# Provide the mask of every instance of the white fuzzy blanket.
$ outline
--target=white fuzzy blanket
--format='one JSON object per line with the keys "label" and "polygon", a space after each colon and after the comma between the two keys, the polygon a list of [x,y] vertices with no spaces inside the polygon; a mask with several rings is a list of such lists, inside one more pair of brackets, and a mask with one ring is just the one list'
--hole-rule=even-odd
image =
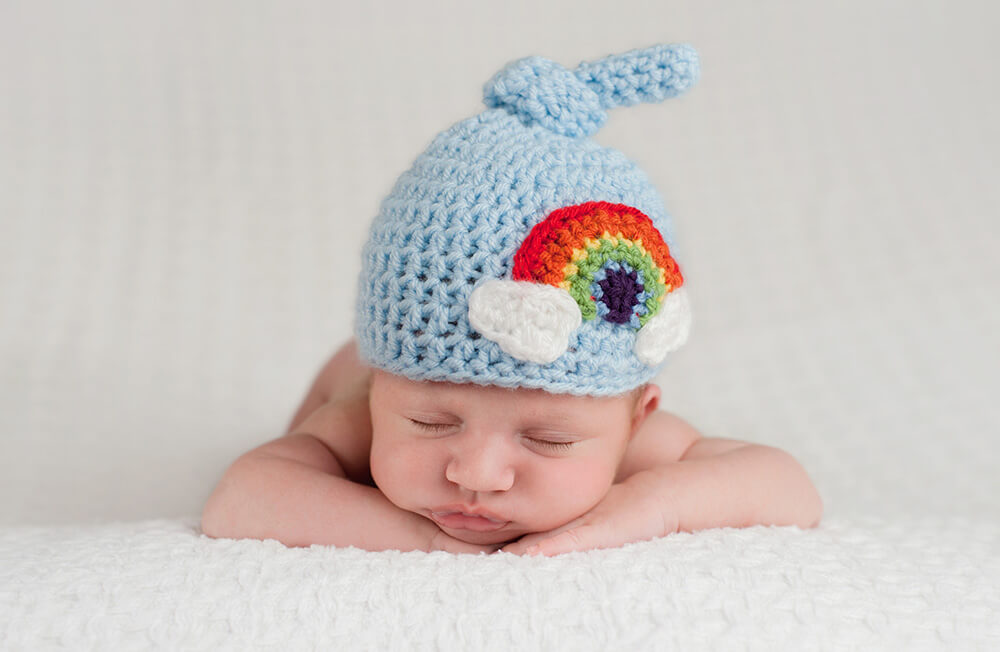
{"label": "white fuzzy blanket", "polygon": [[[517,3],[378,3],[112,2],[0,1],[0,652],[54,650],[332,649],[603,650],[1000,650],[1000,263],[997,105],[998,3],[980,0],[909,4],[883,0],[730,3],[575,0]],[[481,85],[507,60],[536,53],[568,64],[662,41],[690,41],[703,54],[703,79],[688,96],[659,105],[616,110],[596,140],[635,159],[662,193],[673,216],[695,318],[691,340],[661,375],[665,406],[712,436],[747,440],[787,450],[804,464],[827,507],[820,528],[719,530],[550,559],[286,548],[276,542],[211,540],[198,534],[195,516],[225,469],[239,454],[280,434],[325,357],[348,336],[361,247],[379,199],[437,131],[480,110]]]}
{"label": "white fuzzy blanket", "polygon": [[0,530],[0,641],[4,650],[258,649],[475,650],[772,650],[776,649],[993,650],[1000,648],[1000,527],[958,519],[899,522],[827,520],[818,530],[803,531],[793,527],[706,530],[623,547],[544,559],[502,554],[488,556],[363,551],[328,547],[288,548],[275,541],[214,540],[199,534],[195,520],[160,520],[92,527],[35,527]]}

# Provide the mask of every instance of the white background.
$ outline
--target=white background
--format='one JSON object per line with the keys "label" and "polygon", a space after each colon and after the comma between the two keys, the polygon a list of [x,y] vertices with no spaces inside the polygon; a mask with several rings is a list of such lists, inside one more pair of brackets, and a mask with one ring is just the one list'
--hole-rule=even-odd
{"label": "white background", "polygon": [[75,523],[195,515],[227,465],[242,452],[280,435],[323,361],[350,333],[360,246],[383,195],[438,131],[481,110],[481,85],[508,61],[537,53],[567,65],[658,43],[691,42],[702,55],[702,81],[682,98],[615,111],[595,139],[636,159],[659,189],[673,218],[696,321],[691,340],[660,377],[666,405],[710,434],[784,447],[802,461],[823,494],[828,515],[946,516],[1000,521],[998,370],[1000,366],[1000,219],[997,4],[989,2],[641,2],[637,1],[312,3],[286,2],[0,2],[0,524]]}

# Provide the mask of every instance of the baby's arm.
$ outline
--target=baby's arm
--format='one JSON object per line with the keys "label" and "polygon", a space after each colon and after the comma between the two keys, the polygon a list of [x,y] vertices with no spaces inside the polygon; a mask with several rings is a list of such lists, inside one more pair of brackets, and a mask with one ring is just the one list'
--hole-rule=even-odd
{"label": "baby's arm", "polygon": [[735,440],[703,437],[691,426],[675,415],[660,410],[651,414],[631,443],[618,475],[624,481],[637,474],[644,474],[658,485],[668,525],[676,518],[678,532],[718,527],[742,527],[754,525],[795,525],[805,528],[817,526],[822,513],[821,498],[801,464],[785,451],[772,447]]}
{"label": "baby's arm", "polygon": [[721,527],[745,527],[755,525],[795,525],[805,528],[817,525],[822,512],[822,501],[801,465],[790,455],[778,449],[734,440],[702,437],[693,427],[668,412],[652,412],[630,442],[614,484],[601,502],[587,513],[552,531],[528,535],[501,549],[505,552],[553,555],[571,551],[611,547],[668,535],[675,532]]}
{"label": "baby's arm", "polygon": [[[394,506],[376,487],[366,484],[368,440],[371,436],[365,370],[351,366],[352,346],[341,350],[323,369],[286,435],[245,453],[230,466],[203,509],[201,530],[210,537],[275,539],[289,546],[329,545],[358,547],[368,550],[447,550],[453,552],[491,552],[497,546],[479,546],[448,537],[436,524],[421,516]],[[303,417],[313,403],[320,406]]]}

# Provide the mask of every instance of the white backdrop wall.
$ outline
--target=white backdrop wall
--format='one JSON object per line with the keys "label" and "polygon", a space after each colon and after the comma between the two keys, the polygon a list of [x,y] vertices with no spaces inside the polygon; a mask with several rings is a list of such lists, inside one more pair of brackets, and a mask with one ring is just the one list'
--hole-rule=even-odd
{"label": "white backdrop wall", "polygon": [[692,339],[661,376],[666,405],[711,434],[787,448],[805,464],[826,500],[827,515],[954,515],[997,522],[1000,340],[999,183],[998,5],[987,1],[711,2],[256,2],[44,3],[0,2],[0,525],[107,521],[194,515],[227,465],[240,453],[280,434],[325,357],[350,334],[360,247],[382,196],[438,131],[481,110],[481,85],[508,61],[537,53],[567,65],[661,42],[691,42],[702,56],[702,81],[684,98],[614,111],[595,140],[624,152],[645,168],[673,214],[696,319]]}

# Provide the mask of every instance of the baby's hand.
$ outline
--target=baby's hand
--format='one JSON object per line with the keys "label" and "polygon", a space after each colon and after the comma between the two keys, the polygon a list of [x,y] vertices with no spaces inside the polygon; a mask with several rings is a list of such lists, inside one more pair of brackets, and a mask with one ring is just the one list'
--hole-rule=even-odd
{"label": "baby's hand", "polygon": [[501,548],[501,552],[519,554],[552,556],[572,551],[619,547],[625,544],[665,536],[677,531],[679,523],[676,515],[664,513],[660,487],[647,474],[637,473],[620,483],[612,486],[602,501],[585,514],[551,531],[530,534]]}

